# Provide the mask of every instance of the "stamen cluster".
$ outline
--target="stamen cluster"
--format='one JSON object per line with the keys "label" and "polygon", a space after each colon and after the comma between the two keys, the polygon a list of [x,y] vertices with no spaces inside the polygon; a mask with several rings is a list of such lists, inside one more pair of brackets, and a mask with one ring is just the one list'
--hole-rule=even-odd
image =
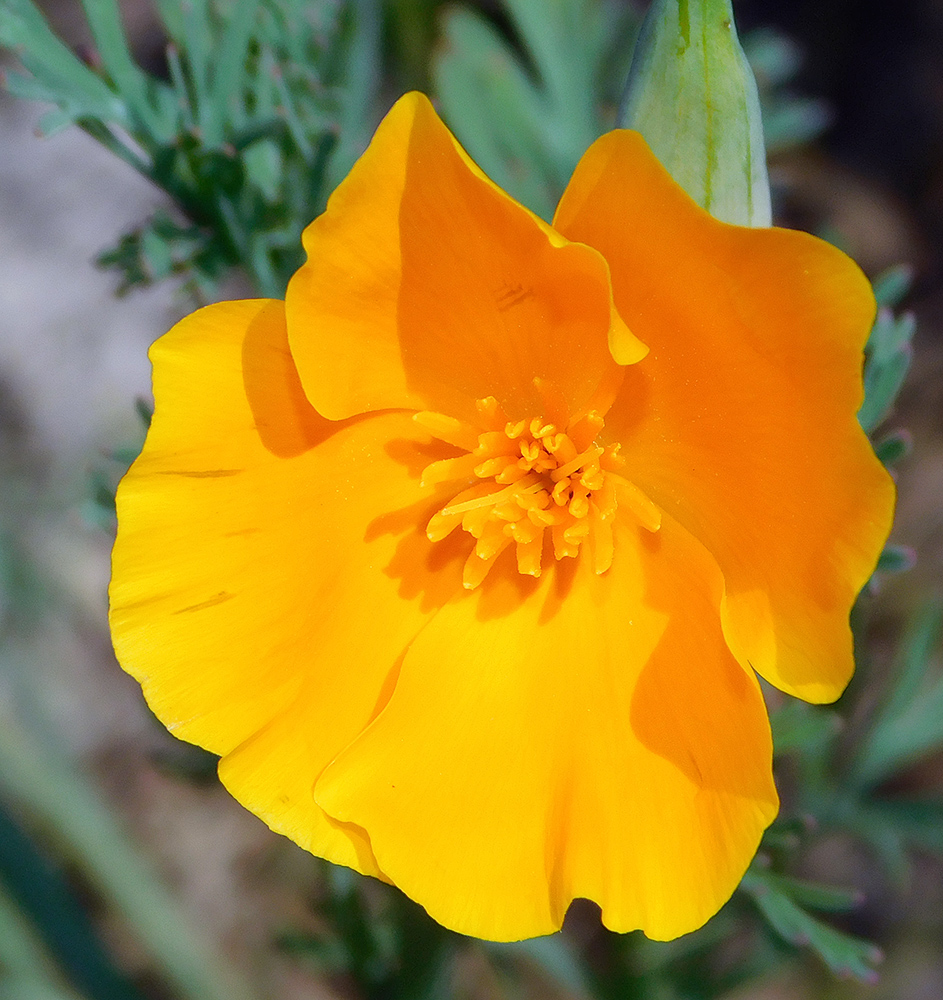
{"label": "stamen cluster", "polygon": [[426,535],[434,542],[445,538],[459,525],[477,540],[465,566],[463,579],[466,589],[478,587],[504,550],[514,543],[519,573],[540,577],[547,533],[556,560],[578,557],[584,542],[588,543],[595,572],[600,575],[610,567],[614,555],[613,520],[622,496],[648,530],[657,530],[661,517],[656,507],[630,482],[616,473],[625,465],[618,443],[603,445],[596,442],[604,421],[596,411],[589,411],[562,427],[541,417],[511,422],[493,396],[477,401],[478,427],[438,413],[420,412],[413,417],[436,438],[466,450],[466,454],[432,463],[423,471],[422,485],[464,481],[471,484],[429,519]]}

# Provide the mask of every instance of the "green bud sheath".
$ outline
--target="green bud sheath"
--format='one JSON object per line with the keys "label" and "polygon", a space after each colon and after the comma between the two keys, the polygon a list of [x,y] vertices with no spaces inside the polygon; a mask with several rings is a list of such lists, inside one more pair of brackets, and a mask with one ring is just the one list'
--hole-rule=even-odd
{"label": "green bud sheath", "polygon": [[742,225],[770,226],[771,208],[760,107],[755,79],[738,40],[730,0],[653,0],[638,37],[619,124],[639,131],[678,183],[701,205],[719,220]]}

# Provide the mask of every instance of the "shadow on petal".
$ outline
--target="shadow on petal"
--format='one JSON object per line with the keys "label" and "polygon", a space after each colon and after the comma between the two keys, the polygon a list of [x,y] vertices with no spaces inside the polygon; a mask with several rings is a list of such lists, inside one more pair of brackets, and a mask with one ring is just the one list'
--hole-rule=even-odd
{"label": "shadow on petal", "polygon": [[258,434],[264,446],[278,458],[295,458],[321,443],[342,428],[361,418],[355,417],[340,422],[327,420],[312,407],[304,393],[290,351],[284,323],[274,327],[269,315],[270,309],[261,311],[249,325],[242,346],[242,367],[244,388]]}
{"label": "shadow on petal", "polygon": [[547,595],[537,623],[542,626],[550,622],[560,612],[572,589],[577,575],[578,559],[568,558],[553,562],[551,570],[553,574],[553,584]]}
{"label": "shadow on petal", "polygon": [[[771,740],[767,714],[755,675],[741,667],[720,638],[718,624],[722,583],[718,569],[709,565],[710,557],[690,535],[685,543],[689,565],[674,564],[674,578],[659,572],[647,573],[645,604],[666,614],[667,624],[655,650],[640,670],[631,702],[630,721],[634,734],[647,749],[673,764],[698,788],[733,796],[770,801],[774,794],[770,780]],[[665,545],[659,536],[642,531],[640,540],[653,568]],[[679,595],[700,585],[703,593],[704,580],[713,580],[711,599],[679,605]],[[703,651],[703,659],[692,660],[691,648]]]}
{"label": "shadow on petal", "polygon": [[461,454],[461,450],[438,440],[432,439],[427,442],[422,442],[405,438],[398,438],[387,442],[384,447],[390,458],[404,466],[408,475],[418,481],[426,467],[434,462],[454,457]]}
{"label": "shadow on petal", "polygon": [[605,417],[606,422],[601,437],[606,443],[619,442],[626,448],[629,442],[646,421],[652,419],[651,408],[651,381],[648,369],[643,363],[625,368],[623,380],[612,404],[607,411]]}
{"label": "shadow on petal", "polygon": [[365,541],[371,541],[383,535],[401,536],[389,563],[381,570],[387,576],[400,581],[398,596],[406,600],[411,600],[421,595],[420,609],[423,613],[437,609],[462,591],[462,567],[467,554],[464,538],[454,535],[438,543],[430,542],[425,533],[425,525],[441,504],[427,500],[381,515],[368,525]]}

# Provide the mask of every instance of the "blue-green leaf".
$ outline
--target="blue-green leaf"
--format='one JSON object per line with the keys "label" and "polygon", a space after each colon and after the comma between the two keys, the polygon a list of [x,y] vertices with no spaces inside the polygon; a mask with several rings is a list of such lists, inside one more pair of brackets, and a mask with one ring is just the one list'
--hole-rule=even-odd
{"label": "blue-green leaf", "polygon": [[898,306],[910,290],[913,279],[913,269],[907,265],[901,264],[887,269],[874,280],[873,287],[875,298],[879,307],[893,308]]}
{"label": "blue-green leaf", "polygon": [[923,610],[910,628],[894,671],[895,683],[886,703],[876,716],[859,753],[854,772],[856,781],[862,786],[873,786],[887,779],[895,772],[943,746],[943,675],[929,669],[931,660],[943,629],[943,608],[934,603]]}
{"label": "blue-green leaf", "polygon": [[915,330],[915,321],[912,314],[906,313],[897,318],[887,307],[880,307],[866,347],[866,360],[864,380],[865,397],[858,415],[859,422],[865,431],[871,431],[888,416],[902,386],[911,362],[911,350],[910,343]]}
{"label": "blue-green leaf", "polygon": [[[762,871],[754,866],[744,877],[740,887],[750,895],[773,930],[792,945],[808,947],[815,951],[831,970],[839,976],[849,976],[865,982],[876,982],[875,966],[884,959],[881,950],[871,943],[844,933],[817,919],[803,909],[792,895],[798,884],[800,893],[809,893],[808,886]],[[825,887],[818,887],[820,891],[816,898],[819,903],[829,894]]]}
{"label": "blue-green leaf", "polygon": [[875,446],[875,452],[880,461],[888,468],[893,467],[908,457],[912,449],[912,439],[908,431],[900,430],[880,440]]}

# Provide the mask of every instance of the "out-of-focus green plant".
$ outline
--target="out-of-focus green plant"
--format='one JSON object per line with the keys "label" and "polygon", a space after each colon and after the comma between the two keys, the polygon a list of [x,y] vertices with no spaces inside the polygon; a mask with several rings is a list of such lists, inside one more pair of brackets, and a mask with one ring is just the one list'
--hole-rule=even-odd
{"label": "out-of-focus green plant", "polygon": [[[524,0],[508,0],[502,5],[520,44],[516,44],[479,10],[457,4],[447,10],[441,20],[442,35],[433,62],[433,81],[445,118],[475,160],[492,179],[541,216],[549,219],[580,156],[594,138],[615,126],[641,17],[634,6],[600,0],[572,0],[536,5]],[[779,152],[816,138],[830,120],[825,103],[793,94],[788,88],[801,65],[801,54],[793,42],[775,29],[762,29],[745,35],[742,46],[756,77],[767,151]]]}
{"label": "out-of-focus green plant", "polygon": [[802,64],[802,51],[790,38],[774,28],[761,28],[746,34],[742,39],[743,49],[755,75],[762,113],[763,133],[768,154],[772,155],[804,144],[818,137],[832,120],[827,104],[819,99],[798,95],[791,90],[791,85]]}
{"label": "out-of-focus green plant", "polygon": [[875,296],[878,302],[879,311],[866,347],[865,398],[859,414],[859,420],[863,428],[870,433],[888,417],[906,376],[911,360],[911,342],[915,329],[915,318],[909,311],[895,317],[893,309],[908,291],[911,276],[907,268],[899,267],[888,271],[875,282]]}
{"label": "out-of-focus green plant", "polygon": [[486,17],[467,6],[456,5],[447,11],[442,21],[442,38],[433,65],[433,82],[445,118],[473,158],[494,181],[544,218],[549,219],[578,159],[594,139],[614,125],[617,103],[628,68],[639,19],[632,7],[593,0],[554,0],[539,4],[526,0],[506,0],[503,6],[521,44],[519,49]]}
{"label": "out-of-focus green plant", "polygon": [[[280,295],[301,255],[299,236],[363,147],[380,112],[383,19],[399,52],[407,39],[440,36],[432,64],[394,67],[394,78],[429,76],[449,124],[477,162],[496,182],[547,218],[585,146],[614,124],[640,18],[631,6],[602,0],[504,0],[494,18],[458,2],[433,21],[437,4],[366,0],[156,0],[168,40],[166,75],[147,74],[134,62],[115,0],[83,0],[97,51],[86,63],[53,34],[32,0],[0,0],[0,43],[13,49],[22,67],[6,75],[11,92],[53,105],[40,125],[46,133],[75,123],[168,193],[171,203],[102,258],[120,271],[125,289],[179,275],[206,298],[231,268],[243,268],[259,294]],[[935,663],[942,612],[931,605],[907,627],[879,708],[863,711],[876,677],[864,640],[870,595],[864,595],[856,612],[860,674],[841,703],[825,709],[789,701],[772,715],[778,769],[789,778],[782,815],[768,832],[759,856],[728,906],[702,930],[667,945],[604,931],[587,911],[575,913],[568,933],[517,945],[485,945],[442,930],[395,890],[324,865],[323,892],[314,905],[328,930],[316,936],[286,929],[280,945],[372,1000],[409,1000],[450,996],[461,959],[471,956],[491,970],[498,993],[520,997],[524,982],[548,984],[558,995],[615,999],[714,1000],[809,948],[834,972],[871,980],[879,954],[873,945],[845,932],[839,921],[861,901],[854,888],[827,886],[801,877],[804,853],[821,834],[838,831],[873,851],[891,880],[903,878],[912,846],[943,854],[943,800],[902,798],[887,791],[904,769],[943,747],[943,679]],[[123,844],[98,800],[85,794],[78,774],[53,757],[35,781],[10,768],[0,796],[30,823],[44,825],[77,868],[100,880],[114,907],[126,907],[159,952],[171,904],[154,888],[164,924],[148,923],[144,898],[108,881],[106,858],[91,832],[98,821],[107,843]],[[874,283],[880,309],[867,349],[866,393],[859,417],[888,467],[907,456],[908,436],[885,428],[907,368],[913,319],[894,312],[909,288],[906,269],[893,269]],[[799,56],[780,34],[761,32],[743,40],[756,74],[768,149],[784,149],[815,136],[828,120],[823,105],[788,92]],[[0,964],[9,981],[35,965],[37,990],[72,998],[59,971],[68,964],[33,902],[15,895],[0,870]],[[100,476],[93,490],[106,524],[113,513],[113,474]],[[193,993],[193,966],[174,969],[172,949],[165,955],[164,978]],[[0,582],[10,588],[22,569],[0,535]],[[888,546],[875,579],[910,565],[909,550]],[[84,827],[57,800],[55,779],[74,790]],[[115,848],[128,873],[135,863],[125,844]],[[111,1000],[108,994],[83,982],[88,1000]]]}
{"label": "out-of-focus green plant", "polygon": [[[27,716],[34,725],[29,729],[13,715],[11,703],[0,697],[0,925],[5,911],[9,922],[17,927],[19,953],[35,939],[37,954],[49,954],[42,963],[74,986],[91,1000],[141,1000],[144,994],[113,959],[56,854],[77,868],[84,885],[102,899],[154,961],[156,969],[181,1000],[253,1000],[255,993],[186,921],[147,858],[130,841],[117,818],[49,734],[40,741],[36,716]],[[3,969],[10,961],[3,951],[9,940],[0,944],[0,993],[3,997]]]}
{"label": "out-of-focus green plant", "polygon": [[13,94],[55,105],[39,124],[47,135],[74,122],[172,197],[174,209],[160,212],[103,256],[101,262],[120,271],[125,289],[181,273],[207,298],[230,267],[244,268],[261,295],[279,295],[301,260],[300,230],[323,207],[328,194],[367,142],[373,122],[381,12],[377,0],[334,0],[314,4],[298,0],[158,0],[156,5],[167,35],[167,79],[144,72],[133,59],[116,0],[84,0],[83,5],[95,44],[94,58],[85,63],[55,36],[32,0],[4,0],[0,7],[0,43],[14,50],[26,72],[8,72],[6,85]]}

